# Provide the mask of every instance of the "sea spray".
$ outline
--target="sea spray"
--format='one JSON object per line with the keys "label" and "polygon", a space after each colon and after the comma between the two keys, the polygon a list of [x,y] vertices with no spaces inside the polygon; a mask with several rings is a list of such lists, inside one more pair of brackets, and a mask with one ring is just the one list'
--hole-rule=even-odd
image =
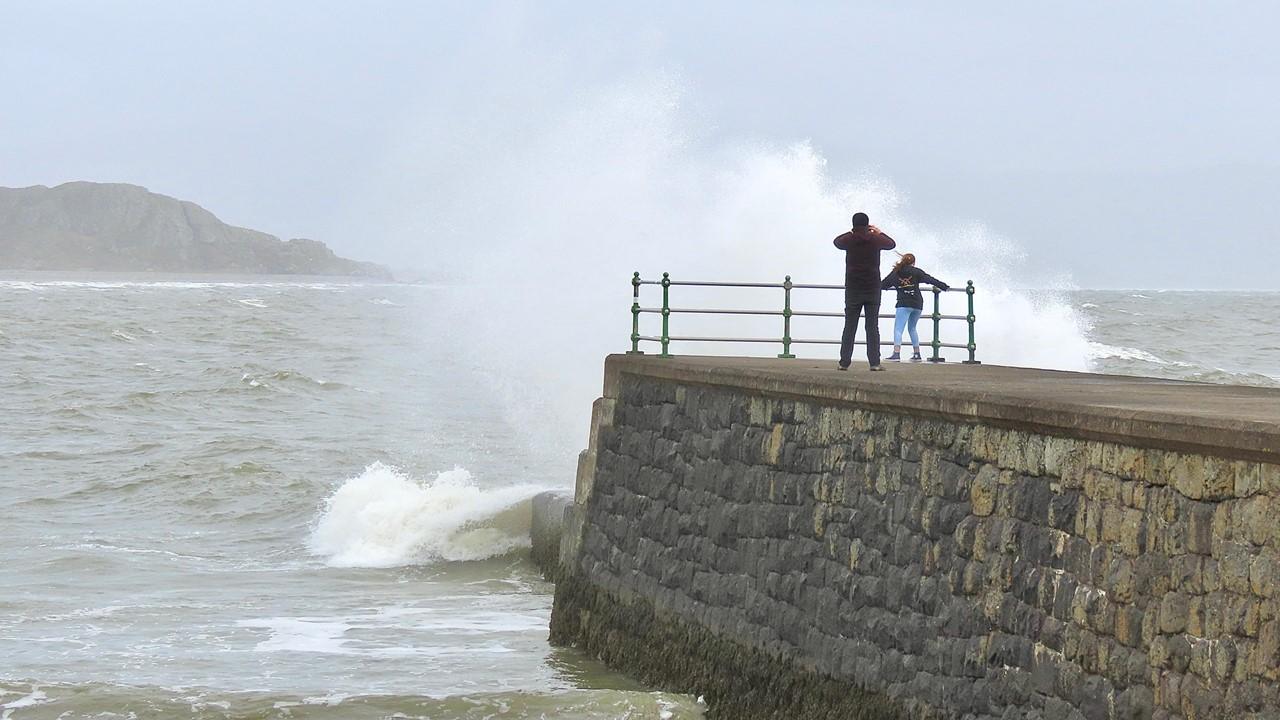
{"label": "sea spray", "polygon": [[[448,339],[453,350],[488,373],[493,394],[504,399],[511,430],[555,455],[570,478],[572,457],[585,441],[589,402],[599,394],[602,356],[629,348],[632,271],[654,280],[665,270],[678,279],[780,282],[788,274],[797,282],[840,284],[844,260],[830,240],[848,227],[853,210],[866,211],[931,273],[962,289],[969,278],[976,282],[979,357],[983,362],[1085,370],[1089,352],[1078,313],[1044,280],[1025,273],[1018,246],[973,223],[933,228],[913,218],[897,188],[873,175],[835,178],[821,153],[809,143],[742,142],[709,137],[680,82],[662,74],[579,94],[575,101],[530,108],[490,108],[485,121],[453,137],[408,143],[397,165],[434,192],[422,198],[421,217],[403,219],[431,237],[427,257],[460,268],[467,282],[441,299],[458,321]],[[780,338],[780,317],[672,316],[672,334]],[[782,309],[781,290],[698,290],[676,286],[671,299],[675,307]],[[838,313],[844,304],[839,291],[795,291],[794,308]],[[839,319],[793,318],[794,338],[839,339]],[[780,345],[676,345],[673,352],[775,355]],[[432,147],[467,148],[465,163],[438,162]],[[946,321],[943,341],[966,344],[968,333],[962,322]],[[835,358],[833,346],[799,345],[792,350],[808,357]],[[963,292],[944,296],[944,314],[967,314]],[[642,305],[660,305],[660,289],[645,287]],[[658,334],[658,316],[645,314],[642,334]],[[964,359],[964,351],[947,350],[949,361]],[[921,335],[932,337],[926,320]]]}
{"label": "sea spray", "polygon": [[310,549],[334,567],[389,567],[445,561],[473,561],[501,555],[529,546],[530,498],[544,488],[526,485],[482,489],[467,470],[459,468],[440,473],[429,483],[420,483],[396,468],[376,462],[355,477],[348,479],[327,499],[309,540]]}

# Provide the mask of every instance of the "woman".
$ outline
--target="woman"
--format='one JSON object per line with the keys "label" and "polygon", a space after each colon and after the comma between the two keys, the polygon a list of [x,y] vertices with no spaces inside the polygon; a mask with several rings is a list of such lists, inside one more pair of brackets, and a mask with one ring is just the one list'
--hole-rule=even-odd
{"label": "woman", "polygon": [[911,361],[918,362],[922,361],[917,330],[917,324],[923,309],[923,298],[920,288],[921,283],[927,283],[944,291],[949,289],[948,285],[934,278],[915,266],[915,256],[909,252],[900,256],[900,259],[882,282],[882,290],[896,289],[897,293],[893,354],[886,360],[893,361],[901,361],[900,348],[904,326],[908,329],[914,352]]}

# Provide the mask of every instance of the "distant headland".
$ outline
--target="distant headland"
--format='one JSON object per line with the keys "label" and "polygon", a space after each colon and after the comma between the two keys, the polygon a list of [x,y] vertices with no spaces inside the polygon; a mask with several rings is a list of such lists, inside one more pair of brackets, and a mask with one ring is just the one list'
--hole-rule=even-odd
{"label": "distant headland", "polygon": [[209,211],[193,203],[154,193],[136,185],[71,182],[52,187],[0,188],[0,269],[89,271],[332,275],[391,279],[391,272],[383,266],[339,257],[322,242],[308,239],[283,240],[268,233],[227,225]]}

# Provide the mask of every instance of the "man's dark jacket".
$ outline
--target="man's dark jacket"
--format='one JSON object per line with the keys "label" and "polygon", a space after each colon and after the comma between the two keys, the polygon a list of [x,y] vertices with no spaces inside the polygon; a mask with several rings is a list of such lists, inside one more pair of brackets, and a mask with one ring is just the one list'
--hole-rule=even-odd
{"label": "man's dark jacket", "polygon": [[846,263],[845,286],[847,293],[878,299],[881,292],[880,255],[881,251],[896,248],[896,243],[888,234],[863,228],[856,228],[835,238],[834,243],[835,247],[844,250]]}

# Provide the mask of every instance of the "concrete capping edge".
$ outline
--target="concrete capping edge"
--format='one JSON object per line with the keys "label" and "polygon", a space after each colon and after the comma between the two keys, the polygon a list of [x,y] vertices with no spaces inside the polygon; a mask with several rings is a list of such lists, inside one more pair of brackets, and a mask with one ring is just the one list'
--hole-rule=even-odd
{"label": "concrete capping edge", "polygon": [[1046,401],[1028,405],[1025,399],[991,393],[911,388],[899,385],[884,389],[861,383],[821,383],[734,367],[692,367],[675,363],[636,363],[626,356],[610,355],[606,360],[606,387],[615,399],[623,375],[758,392],[766,396],[810,401],[822,404],[844,405],[899,414],[920,414],[956,421],[989,425],[1068,438],[1128,444],[1137,447],[1208,455],[1231,459],[1280,464],[1280,427],[1261,423],[1218,423],[1168,412],[1124,410],[1093,405]]}

